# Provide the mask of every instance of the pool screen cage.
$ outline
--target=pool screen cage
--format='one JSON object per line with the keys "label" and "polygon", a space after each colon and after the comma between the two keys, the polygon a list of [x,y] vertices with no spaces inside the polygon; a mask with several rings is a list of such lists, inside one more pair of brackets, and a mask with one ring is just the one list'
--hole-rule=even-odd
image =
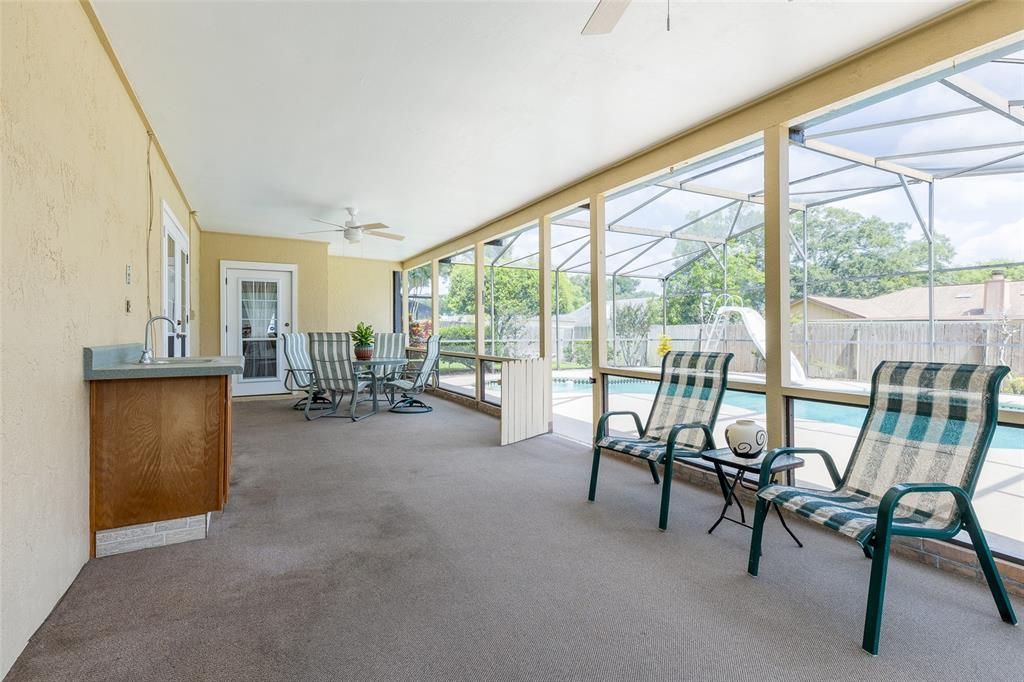
{"label": "pool screen cage", "polygon": [[[927,328],[920,359],[936,359],[935,275],[973,268],[936,267],[936,192],[959,180],[1020,174],[1024,169],[1024,56],[1019,44],[981,58],[811,119],[791,129],[789,166],[791,277],[797,333],[806,341],[797,353],[807,365],[808,301],[808,217],[827,207],[886,192],[901,197],[905,221],[928,248],[924,266],[899,274],[927,288],[927,311],[919,316]],[[729,283],[736,252],[745,254],[744,267],[758,267],[757,257],[750,259],[751,245],[760,248],[764,224],[763,145],[759,138],[678,166],[606,197],[606,264],[610,360],[617,365],[650,365],[650,355],[627,358],[622,348],[632,340],[622,333],[621,315],[642,298],[655,329],[666,335],[671,323],[692,322],[698,327],[696,338],[670,339],[674,345],[707,346],[717,312],[724,307],[759,309],[757,286]],[[582,205],[552,216],[551,252],[555,369],[563,362],[564,334],[590,327],[589,305],[568,312],[560,302],[560,275],[590,275],[590,207]],[[539,268],[536,223],[486,245],[484,266],[492,283],[499,268]],[[672,298],[693,297],[689,320],[673,319]],[[678,277],[700,264],[703,280],[687,282],[685,291],[674,286]],[[483,304],[495,315],[494,285],[483,291]],[[495,337],[489,353],[518,355],[524,352],[499,353],[502,344]],[[986,263],[985,268],[1019,266],[1024,262]]]}

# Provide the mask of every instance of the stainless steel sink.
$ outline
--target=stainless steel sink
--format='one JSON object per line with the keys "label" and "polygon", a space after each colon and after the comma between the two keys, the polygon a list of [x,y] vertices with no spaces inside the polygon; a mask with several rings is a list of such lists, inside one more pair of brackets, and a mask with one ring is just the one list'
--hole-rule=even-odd
{"label": "stainless steel sink", "polygon": [[201,358],[179,357],[173,358],[164,358],[154,359],[151,364],[200,364],[213,362],[213,358]]}

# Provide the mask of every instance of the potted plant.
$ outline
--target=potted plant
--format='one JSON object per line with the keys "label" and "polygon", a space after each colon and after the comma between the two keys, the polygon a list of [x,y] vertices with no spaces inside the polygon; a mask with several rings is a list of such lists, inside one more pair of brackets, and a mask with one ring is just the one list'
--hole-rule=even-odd
{"label": "potted plant", "polygon": [[373,354],[374,334],[373,326],[360,322],[357,326],[355,330],[351,332],[351,338],[353,343],[355,356],[357,360],[367,360],[371,359]]}

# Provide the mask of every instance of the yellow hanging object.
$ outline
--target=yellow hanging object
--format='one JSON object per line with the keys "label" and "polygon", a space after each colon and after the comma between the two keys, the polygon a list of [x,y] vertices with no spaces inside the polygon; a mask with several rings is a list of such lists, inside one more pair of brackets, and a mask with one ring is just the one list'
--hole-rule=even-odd
{"label": "yellow hanging object", "polygon": [[661,335],[657,349],[658,356],[662,357],[672,350],[671,344],[671,340],[669,336],[663,334]]}

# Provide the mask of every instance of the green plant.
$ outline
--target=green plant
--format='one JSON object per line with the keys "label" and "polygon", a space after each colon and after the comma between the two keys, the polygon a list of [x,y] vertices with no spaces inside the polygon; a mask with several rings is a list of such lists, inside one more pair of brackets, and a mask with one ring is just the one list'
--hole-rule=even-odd
{"label": "green plant", "polygon": [[1017,395],[1024,395],[1024,375],[1019,376],[1012,376],[1003,381],[1001,392]]}
{"label": "green plant", "polygon": [[374,342],[374,331],[373,327],[360,321],[355,330],[351,332],[351,337],[355,347],[372,347]]}

